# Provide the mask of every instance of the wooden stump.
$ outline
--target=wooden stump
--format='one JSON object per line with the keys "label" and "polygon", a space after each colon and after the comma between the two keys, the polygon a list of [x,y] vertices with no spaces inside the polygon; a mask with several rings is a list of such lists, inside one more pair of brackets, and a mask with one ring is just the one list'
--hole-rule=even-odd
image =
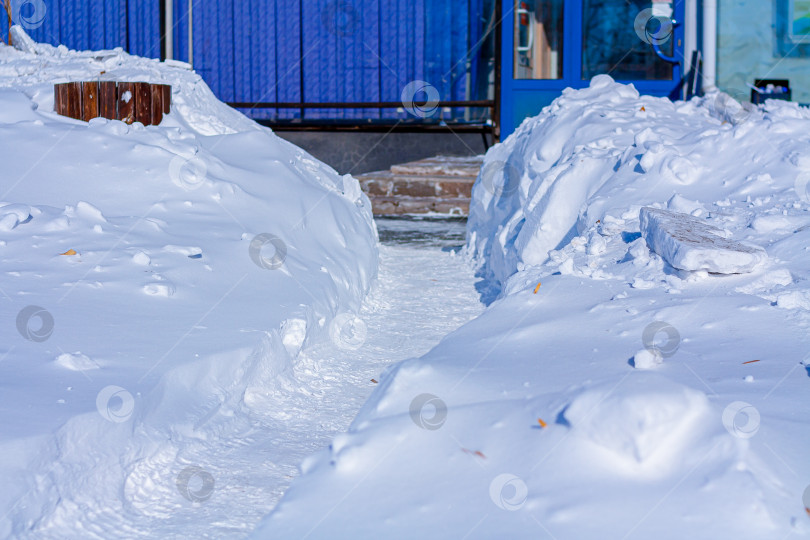
{"label": "wooden stump", "polygon": [[82,85],[82,120],[88,121],[99,116],[98,82],[84,82]]}
{"label": "wooden stump", "polygon": [[118,84],[117,113],[117,119],[129,124],[135,121],[135,102],[136,96],[134,83],[123,82]]}
{"label": "wooden stump", "polygon": [[57,114],[80,120],[87,121],[97,117],[121,120],[130,124],[137,121],[147,125],[159,125],[171,109],[171,85],[140,82],[89,81],[62,83],[54,86],[54,109]]}
{"label": "wooden stump", "polygon": [[163,84],[164,85],[158,85],[162,88],[163,94],[162,102],[163,104],[163,114],[170,114],[171,98],[171,86]]}
{"label": "wooden stump", "polygon": [[150,108],[151,116],[150,123],[153,125],[159,125],[162,120],[163,114],[163,108],[162,101],[163,93],[162,88],[156,85],[151,85],[150,89]]}
{"label": "wooden stump", "polygon": [[82,86],[80,82],[66,83],[67,114],[66,116],[77,119],[81,119],[82,115]]}
{"label": "wooden stump", "polygon": [[99,116],[109,119],[117,119],[117,84],[113,81],[101,81],[99,84]]}
{"label": "wooden stump", "polygon": [[151,110],[152,106],[151,91],[149,83],[135,82],[135,121],[142,123],[144,125],[150,125],[152,118]]}
{"label": "wooden stump", "polygon": [[63,116],[69,116],[68,106],[69,102],[67,88],[69,87],[65,84],[57,84],[54,88],[55,93],[54,100],[54,108],[56,113]]}

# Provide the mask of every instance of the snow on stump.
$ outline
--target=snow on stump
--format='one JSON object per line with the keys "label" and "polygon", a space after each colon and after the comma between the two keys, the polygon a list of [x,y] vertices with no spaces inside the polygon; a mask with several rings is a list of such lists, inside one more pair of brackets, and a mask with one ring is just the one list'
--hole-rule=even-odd
{"label": "snow on stump", "polygon": [[97,117],[120,120],[130,124],[136,121],[146,125],[159,125],[164,115],[170,113],[171,101],[171,85],[154,84],[142,82],[87,81],[62,83],[54,85],[54,107],[57,114],[79,120],[88,121]]}
{"label": "snow on stump", "polygon": [[761,248],[746,245],[723,238],[720,230],[709,225],[702,220],[686,214],[647,207],[643,207],[640,212],[640,227],[641,233],[650,249],[659,255],[674,268],[690,271],[705,271],[722,274],[733,274],[750,272],[768,257]]}

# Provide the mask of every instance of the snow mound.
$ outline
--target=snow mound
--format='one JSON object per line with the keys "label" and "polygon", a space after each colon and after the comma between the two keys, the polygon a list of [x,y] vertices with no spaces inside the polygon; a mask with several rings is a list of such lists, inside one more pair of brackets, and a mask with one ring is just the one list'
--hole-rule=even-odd
{"label": "snow mound", "polygon": [[[328,324],[338,313],[357,311],[377,272],[377,235],[368,200],[353,177],[342,175],[217,100],[198,74],[181,66],[128,55],[121,50],[79,52],[32,42],[17,28],[15,41],[23,51],[0,44],[0,145],[4,169],[0,185],[0,267],[5,319],[0,329],[0,443],[4,455],[0,475],[0,537],[105,537],[118,530],[122,536],[175,537],[196,512],[175,484],[189,454],[217,446],[212,441],[233,441],[251,429],[251,406],[282,384],[305,344],[328,339]],[[158,127],[104,119],[82,122],[53,113],[53,83],[101,78],[171,84],[173,108]],[[262,250],[268,237],[283,248],[283,256],[266,255]]]}
{"label": "snow mound", "polygon": [[[757,238],[775,231],[791,233],[807,219],[793,203],[809,201],[810,156],[805,139],[794,135],[802,131],[810,119],[810,110],[792,103],[769,101],[766,105],[748,109],[729,123],[726,103],[714,95],[683,102],[641,95],[632,86],[615,83],[608,75],[596,76],[587,89],[568,89],[536,117],[526,119],[509,139],[489,149],[474,188],[467,230],[467,250],[496,294],[502,291],[514,273],[553,260],[560,265],[570,258],[566,250],[577,243],[592,256],[599,256],[603,241],[617,234],[638,234],[638,212],[643,206],[664,208],[711,220],[737,242],[757,245]],[[762,255],[741,249],[742,255],[734,255],[744,268],[753,266]],[[593,268],[579,267],[575,261],[562,268],[568,272],[594,274]],[[782,215],[750,223],[770,208]],[[647,271],[638,282],[650,282],[654,275]]]}
{"label": "snow mound", "polygon": [[681,213],[647,207],[640,210],[640,225],[641,233],[651,250],[659,255],[674,268],[690,271],[704,270],[715,273],[729,274],[750,272],[767,258],[763,249],[748,246],[723,238],[720,230],[709,225],[703,220]]}
{"label": "snow mound", "polygon": [[31,208],[26,205],[16,204],[7,204],[0,207],[0,231],[10,231],[22,223],[27,223],[31,218]]}
{"label": "snow mound", "polygon": [[78,351],[74,353],[65,353],[61,354],[56,358],[55,363],[59,366],[72,371],[81,371],[99,369],[100,367],[97,363],[87,356]]}
{"label": "snow mound", "polygon": [[635,354],[633,358],[633,366],[637,369],[647,370],[655,368],[663,363],[663,356],[654,350],[646,349],[642,349]]}
{"label": "snow mound", "polygon": [[624,382],[620,392],[614,392],[614,384],[591,389],[574,399],[563,414],[577,434],[609,450],[622,461],[640,464],[654,463],[658,468],[672,463],[688,433],[695,428],[700,420],[706,421],[712,410],[704,393],[656,376],[637,376]]}

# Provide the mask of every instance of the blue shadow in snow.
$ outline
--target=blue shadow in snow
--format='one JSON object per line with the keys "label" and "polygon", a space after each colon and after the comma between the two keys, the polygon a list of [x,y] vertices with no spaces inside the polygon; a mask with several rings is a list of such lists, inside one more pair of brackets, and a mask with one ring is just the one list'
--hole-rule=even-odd
{"label": "blue shadow in snow", "polygon": [[474,285],[480,297],[480,301],[486,306],[490,305],[499,297],[501,290],[492,280],[488,279],[485,276],[483,272],[478,272],[475,277],[480,278]]}
{"label": "blue shadow in snow", "polygon": [[641,238],[641,232],[631,232],[623,231],[621,234],[622,240],[627,244],[631,243],[640,238]]}
{"label": "blue shadow in snow", "polygon": [[[572,427],[569,422],[565,417],[564,414],[568,407],[559,412],[554,422],[555,424],[564,426],[564,427],[568,428]],[[547,429],[538,424],[531,426],[533,430],[534,429],[538,430]]]}
{"label": "blue shadow in snow", "polygon": [[564,409],[559,412],[555,420],[555,423],[563,426],[569,428],[571,427],[570,423],[564,416],[567,409],[567,407],[564,408]]}

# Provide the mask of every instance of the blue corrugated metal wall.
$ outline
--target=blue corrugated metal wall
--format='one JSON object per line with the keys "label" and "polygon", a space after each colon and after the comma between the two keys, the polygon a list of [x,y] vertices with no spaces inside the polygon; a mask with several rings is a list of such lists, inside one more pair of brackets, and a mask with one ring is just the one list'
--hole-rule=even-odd
{"label": "blue corrugated metal wall", "polygon": [[[308,0],[300,2],[285,0],[224,0],[214,4],[201,3],[194,11],[194,67],[210,84],[219,97],[227,101],[254,102],[358,102],[399,101],[403,89],[410,81],[423,80],[436,87],[442,100],[485,99],[475,93],[481,72],[476,49],[486,23],[483,0],[454,1],[450,0]],[[392,109],[317,109],[304,112],[306,120],[406,118],[406,114]],[[300,110],[246,110],[254,118],[300,119]],[[187,20],[184,16],[177,26],[175,36],[177,58],[187,59]],[[175,13],[187,10],[187,0],[175,0]],[[461,116],[464,110],[458,109],[451,116]]]}
{"label": "blue corrugated metal wall", "polygon": [[[485,99],[472,93],[468,88],[478,88],[476,78],[481,71],[474,53],[484,25],[483,0],[234,0],[193,0],[194,66],[221,100],[247,102],[300,102],[399,101],[403,87],[413,80],[424,80],[436,87],[442,100]],[[160,57],[160,2],[156,0],[15,0],[24,4],[45,5],[46,13],[41,26],[27,29],[34,39],[75,49],[107,49],[120,46],[136,55]],[[405,114],[391,109],[379,110],[323,109],[306,111],[305,119],[405,118]],[[175,59],[188,60],[188,0],[173,0]],[[253,118],[300,119],[300,110],[248,110]]]}
{"label": "blue corrugated metal wall", "polygon": [[[24,18],[22,22],[27,31],[35,40],[56,45],[63,44],[72,49],[110,49],[121,46],[134,54],[151,57],[160,56],[160,12],[151,5],[158,1],[114,0],[10,0]],[[7,36],[7,18],[2,14],[0,25],[3,35]],[[41,11],[42,17],[31,17],[36,11]]]}

